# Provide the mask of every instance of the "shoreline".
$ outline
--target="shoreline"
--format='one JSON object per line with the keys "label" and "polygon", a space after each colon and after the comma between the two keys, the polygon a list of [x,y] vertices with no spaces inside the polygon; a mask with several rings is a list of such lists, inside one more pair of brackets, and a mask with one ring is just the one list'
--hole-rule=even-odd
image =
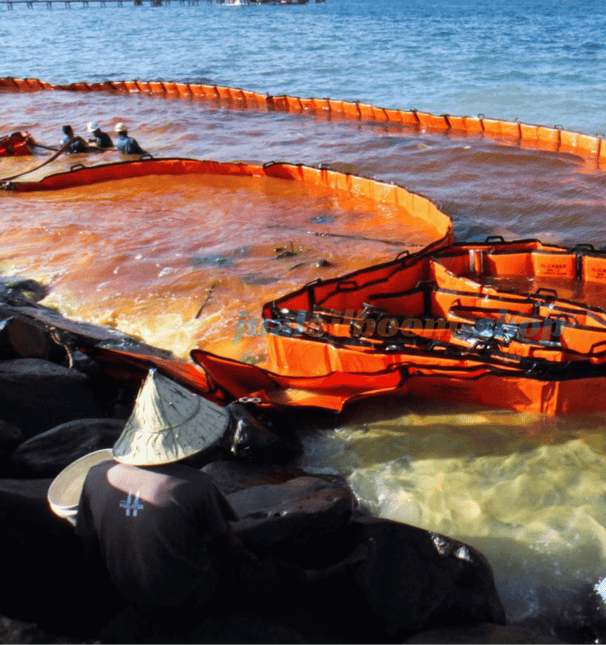
{"label": "shoreline", "polygon": [[[306,592],[290,590],[299,600],[296,611],[286,610],[274,596],[269,614],[238,610],[211,624],[203,616],[191,640],[170,642],[242,642],[244,632],[248,642],[374,642],[394,642],[423,637],[421,632],[441,628],[440,635],[459,633],[485,638],[487,634],[528,639],[511,642],[557,642],[514,628],[504,627],[504,614],[494,587],[490,565],[478,551],[460,542],[396,522],[374,518],[359,508],[348,486],[340,479],[323,478],[288,468],[290,457],[298,450],[283,433],[277,437],[285,447],[281,454],[282,465],[267,459],[275,453],[275,438],[248,435],[245,452],[234,451],[235,435],[229,441],[229,447],[211,453],[206,468],[238,505],[240,519],[234,526],[258,552],[314,568],[347,561],[358,548],[363,554],[353,561],[345,577],[331,577],[327,585],[314,588],[313,598]],[[126,396],[104,389],[107,429],[109,405],[116,427],[99,431],[99,422],[92,423],[89,410],[75,413],[89,417],[57,424],[47,403],[44,417],[51,428],[40,433],[35,418],[20,430],[30,438],[4,445],[4,479],[0,479],[1,512],[14,514],[4,518],[4,526],[19,527],[26,539],[24,552],[5,532],[0,541],[13,560],[6,578],[16,583],[12,575],[24,576],[22,566],[36,544],[38,551],[25,588],[40,574],[38,594],[53,586],[56,566],[63,568],[66,581],[76,576],[82,586],[85,572],[73,550],[76,545],[69,524],[53,515],[45,499],[50,476],[80,452],[90,452],[92,436],[98,448],[110,446],[133,405],[134,389]],[[2,360],[0,374],[16,383],[50,374],[53,384],[62,379],[68,403],[59,401],[57,393],[49,393],[56,409],[69,406],[73,414],[76,400],[93,410],[99,401],[85,400],[82,376],[101,378],[97,366],[76,348],[87,344],[128,346],[142,353],[167,355],[114,331],[71,321],[32,303],[19,290],[18,281],[6,289],[1,314],[5,320],[29,320],[28,326],[12,324],[12,350],[18,353],[48,353],[54,344],[54,361],[67,362],[70,368],[33,356]],[[41,629],[20,623],[19,593],[11,595],[12,612],[6,610],[8,597],[0,593],[0,615],[18,616],[4,629],[39,638],[43,632],[48,642],[72,642],[69,635],[55,637],[49,627],[59,627],[62,620],[53,604],[42,612]],[[365,629],[342,622],[333,606],[327,615],[319,614],[318,599],[337,594],[366,615]],[[133,628],[140,629],[135,618],[127,612],[117,622],[111,642],[128,642]],[[418,600],[436,585],[452,590],[437,603]],[[62,612],[75,602],[74,590],[82,601],[83,591],[71,589]],[[33,617],[37,613],[35,597],[22,597]],[[266,509],[259,513],[259,492],[269,496]],[[415,605],[413,615],[400,611],[401,603]],[[382,598],[395,597],[400,599],[391,610]],[[18,506],[13,505],[17,482],[21,481]],[[256,633],[250,641],[250,622],[253,614]],[[353,585],[362,596],[348,597]],[[97,606],[97,622],[107,620]],[[283,507],[276,512],[276,493]],[[202,635],[213,634],[212,640],[200,640]],[[19,397],[13,393],[13,405],[19,405]],[[55,552],[55,562],[46,561]],[[285,624],[289,635],[284,641]],[[85,631],[74,635],[87,637]]]}

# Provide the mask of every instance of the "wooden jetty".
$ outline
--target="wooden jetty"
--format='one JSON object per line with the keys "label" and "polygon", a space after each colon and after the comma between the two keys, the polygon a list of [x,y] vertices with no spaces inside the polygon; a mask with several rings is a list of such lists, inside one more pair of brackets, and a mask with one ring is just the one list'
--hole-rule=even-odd
{"label": "wooden jetty", "polygon": [[[152,6],[158,6],[169,5],[173,2],[177,2],[181,5],[198,5],[200,0],[0,0],[0,6],[4,5],[9,10],[13,9],[15,5],[26,5],[28,9],[32,9],[36,6],[45,6],[49,9],[53,9],[53,5],[63,5],[70,10],[73,4],[85,7],[94,6],[123,6],[123,4],[132,4],[135,6],[141,6],[147,2]],[[209,4],[215,3],[218,4],[241,5],[259,5],[263,4],[282,5],[300,5],[309,3],[311,0],[205,0]],[[315,0],[317,4],[326,0]]]}
{"label": "wooden jetty", "polygon": [[[64,5],[66,9],[71,9],[73,4],[85,7],[94,6],[123,6],[123,4],[132,4],[135,6],[142,6],[146,2],[143,0],[0,0],[0,5],[5,5],[8,10],[12,10],[15,5],[26,5],[28,9],[32,9],[36,6],[45,6],[49,9],[52,9],[54,5]],[[171,1],[175,1],[182,5],[198,5],[200,0],[149,0],[150,5],[155,6],[170,5]],[[206,0],[210,4],[213,0]]]}

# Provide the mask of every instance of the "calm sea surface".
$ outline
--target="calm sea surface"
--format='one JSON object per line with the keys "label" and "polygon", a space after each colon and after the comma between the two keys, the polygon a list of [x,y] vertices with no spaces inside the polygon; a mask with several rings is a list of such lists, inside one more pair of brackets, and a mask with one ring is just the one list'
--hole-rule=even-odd
{"label": "calm sea surface", "polygon": [[[71,5],[0,7],[0,76],[35,77],[55,83],[132,79],[214,83],[266,93],[360,101],[386,107],[521,120],[595,134],[606,131],[605,91],[606,65],[606,7],[582,0],[488,1],[482,3],[391,0],[332,0],[300,6],[230,6],[205,3],[162,6],[84,6],[75,0]],[[183,179],[128,180],[46,194],[0,194],[0,271],[42,279],[52,290],[47,301],[76,317],[112,324],[183,356],[195,345],[235,357],[263,355],[263,338],[232,341],[240,311],[256,316],[261,303],[318,277],[336,275],[392,256],[401,249],[386,243],[315,237],[314,232],[358,233],[362,222],[369,237],[401,241],[402,249],[425,243],[431,232],[373,223],[373,207],[273,182]],[[550,419],[532,415],[403,401],[380,412],[364,405],[350,412],[338,430],[306,439],[305,467],[345,472],[361,500],[378,514],[452,535],[480,548],[490,558],[510,622],[576,641],[605,642],[606,631],[596,623],[603,605],[593,586],[606,577],[606,417]],[[211,102],[132,95],[0,92],[0,134],[27,129],[42,143],[57,144],[67,121],[82,135],[90,119],[109,129],[123,120],[143,147],[156,156],[176,156],[261,163],[272,160],[319,164],[398,183],[432,198],[453,219],[457,241],[481,240],[492,234],[570,245],[580,242],[605,246],[606,172],[572,155],[535,151],[482,138],[421,134],[393,126],[218,106]],[[0,159],[0,177],[24,171],[44,158]],[[75,162],[96,163],[98,158],[60,160],[43,170],[51,172]],[[276,260],[276,249],[295,250],[295,258]],[[319,269],[317,260],[326,258],[332,266]],[[117,160],[112,151],[103,160]]]}

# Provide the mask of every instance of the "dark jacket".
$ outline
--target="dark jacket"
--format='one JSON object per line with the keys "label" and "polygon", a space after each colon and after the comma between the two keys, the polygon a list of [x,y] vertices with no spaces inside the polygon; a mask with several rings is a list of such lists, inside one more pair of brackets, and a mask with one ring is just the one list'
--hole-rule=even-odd
{"label": "dark jacket", "polygon": [[[69,145],[65,152],[70,154],[87,152],[88,148],[86,142],[80,136],[76,136],[74,141]],[[68,143],[71,137],[67,134],[61,142],[62,146]]]}
{"label": "dark jacket", "polygon": [[96,144],[98,148],[103,149],[110,148],[114,145],[112,140],[110,136],[106,133],[98,129],[93,132],[94,139]]}
{"label": "dark jacket", "polygon": [[229,521],[237,518],[234,511],[208,475],[186,465],[174,464],[152,467],[138,467],[126,465],[111,460],[93,467],[86,477],[78,510],[76,531],[90,560],[101,557],[115,586],[128,601],[145,608],[179,607],[194,597],[197,602],[208,601],[219,581],[219,559],[209,546],[213,540],[227,535]]}
{"label": "dark jacket", "polygon": [[116,145],[119,152],[126,154],[144,154],[145,152],[139,145],[135,139],[129,136],[123,132],[118,133],[118,140]]}

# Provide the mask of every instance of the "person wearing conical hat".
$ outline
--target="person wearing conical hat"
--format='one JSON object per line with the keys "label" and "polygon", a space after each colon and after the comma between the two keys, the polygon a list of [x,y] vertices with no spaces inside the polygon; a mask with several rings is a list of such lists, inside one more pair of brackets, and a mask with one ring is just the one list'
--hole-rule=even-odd
{"label": "person wearing conical hat", "polygon": [[229,426],[229,411],[197,395],[152,370],[140,392],[132,414],[112,450],[112,458],[95,465],[86,474],[79,502],[76,520],[76,531],[90,560],[104,564],[115,587],[146,621],[176,610],[189,612],[190,620],[225,587],[224,578],[244,583],[244,589],[275,584],[286,575],[301,582],[309,582],[298,568],[276,566],[275,562],[258,560],[231,532],[228,521],[238,519],[231,506],[209,476],[188,463],[220,438]]}

